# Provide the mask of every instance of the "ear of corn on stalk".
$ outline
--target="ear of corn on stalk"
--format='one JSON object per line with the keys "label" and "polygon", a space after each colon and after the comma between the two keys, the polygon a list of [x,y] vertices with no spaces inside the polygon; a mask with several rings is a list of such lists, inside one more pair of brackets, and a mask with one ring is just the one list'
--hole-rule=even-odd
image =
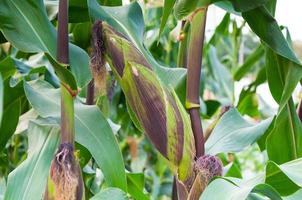
{"label": "ear of corn on stalk", "polygon": [[136,47],[124,36],[116,31],[105,22],[97,21],[93,28],[93,40],[102,41],[95,43],[94,48],[102,49],[104,53],[98,59],[106,60],[109,64],[125,95],[130,116],[137,127],[146,134],[156,148],[167,161],[171,168],[177,176],[177,181],[178,195],[180,199],[198,199],[201,193],[205,187],[214,176],[221,175],[221,162],[214,156],[204,156],[195,161],[195,142],[191,126],[191,122],[188,114],[179,100],[173,89],[162,84],[148,62]]}
{"label": "ear of corn on stalk", "polygon": [[98,59],[106,59],[115,75],[125,95],[131,117],[140,130],[144,131],[156,148],[167,160],[173,171],[178,174],[179,180],[184,181],[192,175],[195,152],[194,140],[190,126],[190,120],[185,110],[179,101],[177,96],[172,89],[164,86],[158,78],[150,65],[141,53],[126,37],[115,31],[108,25],[107,23],[98,21],[94,26],[94,40],[101,40],[100,46],[95,45],[95,48],[105,49],[103,57]]}
{"label": "ear of corn on stalk", "polygon": [[60,144],[58,151],[55,156],[54,160],[52,161],[50,175],[52,180],[54,184],[54,196],[56,200],[82,200],[83,194],[83,184],[81,170],[79,165],[74,155],[73,146],[68,143]]}

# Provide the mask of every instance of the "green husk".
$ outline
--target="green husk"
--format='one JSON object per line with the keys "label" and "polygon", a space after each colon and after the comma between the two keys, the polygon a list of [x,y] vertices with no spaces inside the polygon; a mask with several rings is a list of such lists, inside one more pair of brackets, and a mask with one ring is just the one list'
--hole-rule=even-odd
{"label": "green husk", "polygon": [[128,109],[132,119],[137,127],[144,132],[156,148],[168,161],[170,167],[178,176],[179,180],[184,181],[191,177],[193,170],[193,165],[195,153],[194,140],[192,131],[190,127],[190,120],[188,115],[172,89],[163,85],[153,70],[151,66],[140,52],[126,37],[112,29],[108,24],[99,21],[95,23],[93,32],[98,34],[94,34],[93,40],[102,40],[102,46],[94,46],[94,48],[104,49],[104,58],[98,59],[104,59],[108,62],[126,97]]}

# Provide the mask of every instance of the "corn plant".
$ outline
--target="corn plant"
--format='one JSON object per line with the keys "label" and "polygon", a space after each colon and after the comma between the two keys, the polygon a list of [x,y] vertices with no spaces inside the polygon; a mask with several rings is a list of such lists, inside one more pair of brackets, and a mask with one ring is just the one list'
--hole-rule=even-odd
{"label": "corn plant", "polygon": [[[105,1],[89,0],[1,0],[0,5],[0,186],[0,197],[6,200],[33,199],[77,200],[82,199],[144,200],[153,199],[189,200],[236,199],[263,199],[284,200],[301,199],[302,189],[302,153],[301,98],[294,95],[302,76],[300,58],[296,56],[289,30],[284,26],[280,26],[274,18],[277,2],[272,0],[239,1],[233,0],[173,0],[136,2],[126,3],[120,0]],[[219,7],[227,12],[211,36],[206,32],[208,24],[212,23],[207,17],[211,7]],[[259,91],[265,84],[270,89],[265,92],[276,102],[277,108],[272,107]],[[238,93],[235,88],[245,80],[249,81]]]}

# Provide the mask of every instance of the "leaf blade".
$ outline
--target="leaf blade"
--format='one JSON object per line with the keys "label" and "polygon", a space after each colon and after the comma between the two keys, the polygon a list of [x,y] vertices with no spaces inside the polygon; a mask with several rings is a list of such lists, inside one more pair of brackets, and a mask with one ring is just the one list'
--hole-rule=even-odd
{"label": "leaf blade", "polygon": [[[56,43],[57,37],[55,29],[48,19],[44,7],[43,0],[31,0],[27,1],[17,0],[5,0],[0,2],[0,18],[4,20],[0,20],[0,28],[7,40],[13,44],[17,48],[25,52],[45,52],[50,54],[52,58],[56,58]],[[91,73],[88,65],[89,61],[88,55],[80,48],[70,43],[70,60],[71,70],[75,76],[77,81],[81,87],[85,86],[91,79]]]}
{"label": "leaf blade", "polygon": [[285,195],[286,196],[291,194],[295,192],[300,188],[302,187],[302,181],[301,170],[302,160],[301,158],[279,165],[271,161],[268,164],[266,170],[266,178],[265,182],[269,184],[275,188],[281,195]]}
{"label": "leaf blade", "polygon": [[169,16],[172,11],[174,5],[176,0],[165,0],[164,3],[163,9],[163,13],[160,25],[159,36],[157,37],[160,37],[161,33],[162,33],[167,22]]}
{"label": "leaf blade", "polygon": [[213,155],[223,152],[237,152],[243,150],[247,146],[255,142],[259,137],[265,133],[265,131],[269,126],[273,118],[269,118],[255,125],[249,123],[244,120],[240,115],[236,109],[231,109],[223,115],[214,129],[212,133],[209,138],[205,144],[206,152]]}
{"label": "leaf blade", "polygon": [[29,126],[29,138],[30,146],[28,158],[19,166],[15,170],[9,174],[7,190],[5,194],[5,199],[19,200],[20,199],[41,199],[47,182],[51,162],[59,141],[59,127],[41,126],[31,122]]}

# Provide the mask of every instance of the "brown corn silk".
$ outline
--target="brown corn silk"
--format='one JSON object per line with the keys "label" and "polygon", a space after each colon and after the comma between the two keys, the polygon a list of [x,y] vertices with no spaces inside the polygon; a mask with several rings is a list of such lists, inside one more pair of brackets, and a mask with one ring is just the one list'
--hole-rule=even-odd
{"label": "brown corn silk", "polygon": [[52,161],[50,175],[53,182],[55,191],[54,192],[55,196],[54,200],[81,200],[83,195],[83,185],[81,171],[80,167],[77,161],[74,156],[73,149],[72,145],[65,143],[66,144],[61,144],[56,155],[54,160]]}

